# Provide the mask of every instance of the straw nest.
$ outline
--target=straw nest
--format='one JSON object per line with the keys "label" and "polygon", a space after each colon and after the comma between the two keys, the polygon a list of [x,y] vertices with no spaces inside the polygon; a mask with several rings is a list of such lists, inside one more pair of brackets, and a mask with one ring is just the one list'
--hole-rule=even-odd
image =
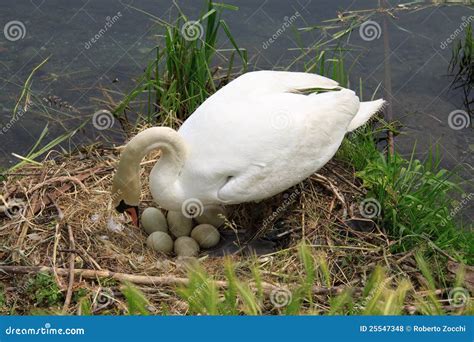
{"label": "straw nest", "polygon": [[[110,202],[110,188],[115,165],[121,149],[107,148],[95,145],[82,149],[71,155],[64,156],[51,151],[41,165],[29,164],[8,175],[2,185],[3,212],[0,212],[0,279],[5,289],[7,299],[18,313],[27,313],[35,305],[24,293],[28,275],[45,270],[53,274],[65,298],[63,312],[75,312],[79,307],[70,296],[83,287],[95,292],[94,301],[98,301],[105,288],[116,292],[120,282],[108,282],[103,279],[127,280],[137,284],[146,293],[157,313],[164,304],[170,314],[185,314],[188,307],[175,293],[176,285],[185,284],[189,260],[179,260],[172,256],[160,255],[146,247],[146,233],[132,225],[127,218],[116,213]],[[279,286],[290,287],[304,271],[295,247],[303,239],[311,244],[314,254],[327,260],[331,277],[331,284],[315,283],[315,293],[321,302],[320,309],[327,308],[328,294],[340,292],[344,287],[363,288],[368,276],[378,264],[385,266],[390,274],[403,275],[411,278],[420,288],[425,285],[425,281],[418,271],[412,253],[392,254],[389,249],[392,242],[379,226],[369,219],[352,220],[348,218],[361,218],[357,206],[364,197],[364,191],[358,183],[351,168],[339,162],[331,161],[322,171],[284,193],[258,204],[247,204],[231,207],[226,226],[219,229],[227,235],[246,228],[252,229],[273,245],[273,251],[256,248],[257,256],[237,254],[230,256],[236,263],[237,274],[241,280],[251,279],[251,267],[257,265],[269,289]],[[218,281],[224,281],[222,257],[209,257],[204,250],[198,259],[203,268]],[[143,187],[141,210],[153,204],[145,181],[159,155],[155,153],[142,162]],[[111,305],[120,305],[121,301],[119,295]],[[264,232],[258,229],[263,226],[267,228]]]}

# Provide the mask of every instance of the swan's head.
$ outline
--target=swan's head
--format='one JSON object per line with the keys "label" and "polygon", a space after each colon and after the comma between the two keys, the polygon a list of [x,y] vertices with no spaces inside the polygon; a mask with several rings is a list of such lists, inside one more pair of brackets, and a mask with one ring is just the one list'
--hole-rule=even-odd
{"label": "swan's head", "polygon": [[137,134],[125,147],[121,155],[117,170],[113,180],[112,189],[112,202],[117,211],[122,213],[126,212],[131,216],[134,223],[138,226],[139,222],[138,217],[138,206],[140,199],[141,192],[140,179],[140,162],[149,152],[156,149],[161,150],[162,154],[159,160],[153,169],[152,180],[152,193],[161,195],[164,190],[171,191],[173,196],[177,196],[172,191],[171,185],[175,184],[178,176],[186,158],[186,146],[183,140],[174,129],[166,127],[151,127]]}
{"label": "swan's head", "polygon": [[121,159],[119,166],[113,180],[112,189],[112,204],[119,213],[127,213],[131,218],[133,222],[136,226],[139,226],[139,210],[138,206],[140,197],[140,185],[138,173],[139,171],[129,165]]}

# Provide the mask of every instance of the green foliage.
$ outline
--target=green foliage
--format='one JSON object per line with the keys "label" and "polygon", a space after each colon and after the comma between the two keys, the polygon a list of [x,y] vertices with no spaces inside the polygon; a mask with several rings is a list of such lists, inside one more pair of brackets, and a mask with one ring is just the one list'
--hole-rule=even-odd
{"label": "green foliage", "polygon": [[[179,14],[175,22],[168,23],[156,17],[151,17],[164,31],[164,46],[156,46],[154,60],[150,62],[135,88],[131,91],[114,111],[114,115],[121,116],[131,104],[142,96],[147,98],[143,112],[147,114],[143,118],[149,123],[158,122],[172,127],[183,121],[208,97],[224,82],[228,80],[234,66],[235,56],[239,56],[245,71],[247,63],[247,55],[245,50],[239,49],[225,21],[221,19],[222,9],[236,10],[235,7],[222,4],[215,4],[209,0],[206,12],[199,19],[196,23],[192,24],[176,4]],[[220,32],[225,33],[232,48],[230,58],[225,58],[223,53],[217,49],[217,40]],[[210,69],[218,57],[220,61],[220,67],[225,68],[227,77],[217,84],[214,78],[215,71]]]}
{"label": "green foliage", "polygon": [[150,304],[142,292],[130,283],[126,283],[124,289],[123,287],[122,292],[125,297],[127,302],[128,312],[131,315],[148,315],[149,313],[146,307]]}
{"label": "green foliage", "polygon": [[[219,315],[235,315],[239,313],[243,313],[249,315],[256,315],[261,313],[260,304],[262,292],[261,290],[254,291],[249,285],[238,280],[235,273],[235,267],[229,260],[225,260],[225,272],[228,284],[225,290],[223,290],[223,301],[215,283],[212,278],[202,268],[195,268],[189,271],[189,285],[177,288],[177,293],[189,304],[189,313],[194,314]],[[259,286],[260,276],[254,271],[256,278],[257,290]]]}
{"label": "green foliage", "polygon": [[403,306],[408,291],[411,287],[410,281],[402,279],[396,287],[392,288],[390,284],[392,280],[386,276],[384,269],[378,266],[371,275],[363,291],[362,296],[355,310],[355,313],[367,315],[399,315],[403,313]]}
{"label": "green foliage", "polygon": [[[218,289],[213,278],[201,269],[192,269],[189,275],[190,283],[178,289],[178,295],[189,304],[189,314],[218,315],[259,314],[263,312],[283,313],[287,315],[314,314],[345,315],[349,314],[368,315],[397,315],[406,314],[405,306],[407,302],[413,302],[413,297],[416,301],[416,306],[424,314],[435,315],[446,314],[440,304],[440,298],[436,293],[437,283],[430,268],[421,253],[417,253],[415,258],[423,276],[427,281],[425,296],[419,295],[415,292],[411,283],[408,279],[388,276],[384,268],[377,266],[369,277],[364,288],[359,291],[350,288],[337,295],[329,295],[329,306],[321,310],[320,302],[314,300],[312,289],[315,284],[330,278],[327,265],[321,265],[324,255],[315,255],[313,250],[303,242],[299,247],[299,260],[303,274],[294,282],[291,290],[285,290],[287,302],[277,302],[282,305],[275,305],[273,294],[262,294],[255,285],[261,283],[260,276],[254,276],[243,284],[235,275],[235,265],[227,259],[225,267],[225,279],[228,285],[225,289]],[[469,314],[473,308],[466,307],[459,310],[459,314]],[[461,287],[464,281],[460,279],[455,283]],[[317,273],[322,274],[319,280]]]}
{"label": "green foliage", "polygon": [[435,314],[439,315],[443,313],[443,311],[440,305],[435,296],[434,292],[436,289],[436,282],[434,277],[428,264],[423,256],[420,252],[415,253],[415,258],[417,265],[423,276],[426,281],[426,287],[429,289],[427,298],[429,298],[427,302],[423,303],[422,307],[425,314]]}
{"label": "green foliage", "polygon": [[304,64],[304,70],[310,73],[314,73],[325,76],[337,81],[341,86],[348,86],[349,80],[349,74],[345,67],[344,58],[344,54],[345,50],[338,46],[332,50],[320,49],[315,48],[315,57],[308,62]]}
{"label": "green foliage", "polygon": [[351,290],[344,290],[340,295],[333,297],[329,299],[329,308],[328,315],[340,315],[352,313],[354,306],[354,302]]}
{"label": "green foliage", "polygon": [[412,157],[408,160],[397,154],[389,156],[379,152],[373,138],[373,134],[366,129],[346,138],[337,156],[353,165],[357,172],[356,174],[362,181],[364,186],[368,191],[366,198],[375,198],[380,204],[379,223],[392,237],[398,239],[398,243],[393,245],[394,251],[403,251],[410,250],[422,244],[447,251],[461,261],[468,263],[473,263],[472,247],[474,243],[474,234],[463,227],[463,223],[458,223],[452,218],[451,213],[454,208],[453,194],[463,192],[453,180],[455,176],[454,173],[440,168],[440,160],[438,151],[430,152],[428,157],[424,162],[414,158],[415,150],[413,150]]}
{"label": "green foliage", "polygon": [[89,290],[86,288],[80,288],[76,290],[75,290],[73,294],[72,299],[75,302],[80,302],[82,298],[86,297],[89,293]]}
{"label": "green foliage", "polygon": [[474,86],[474,65],[473,61],[474,47],[474,42],[471,25],[469,24],[466,29],[464,40],[459,40],[453,46],[452,56],[449,67],[449,70],[454,78],[450,86],[455,89],[462,89],[464,96],[464,105],[472,116],[473,111],[472,107],[474,100],[472,94],[472,90]]}
{"label": "green foliage", "polygon": [[90,297],[91,293],[90,292],[87,288],[80,288],[76,290],[75,290],[72,297],[72,301],[78,304],[79,305],[79,309],[78,314],[83,315],[92,315],[92,305]]}
{"label": "green foliage", "polygon": [[92,306],[92,304],[90,298],[87,296],[79,298],[79,301],[80,315],[88,316],[93,315]]}
{"label": "green foliage", "polygon": [[[395,251],[409,250],[421,243],[430,245],[434,248],[446,249],[462,262],[474,263],[474,233],[469,231],[460,223],[456,223],[450,215],[453,209],[452,193],[462,191],[453,181],[454,174],[440,168],[438,154],[433,158],[431,152],[429,159],[423,162],[412,157],[409,161],[398,155],[385,157],[377,148],[375,136],[388,129],[394,131],[393,124],[385,124],[376,130],[373,126],[367,125],[350,134],[344,141],[337,155],[338,158],[346,161],[354,167],[368,192],[366,198],[374,198],[380,203],[381,211],[378,222],[392,237],[399,239],[397,244],[393,246]],[[350,67],[345,68],[345,50],[337,44],[330,50],[328,44],[348,34],[357,25],[335,33],[329,41],[323,40],[317,42],[309,48],[300,47],[303,54],[293,62],[307,60],[303,63],[305,71],[318,73],[334,79],[342,85],[348,85]],[[450,67],[452,72],[456,74],[454,84],[462,86],[468,98],[472,84],[472,30],[469,26],[464,43],[459,42],[454,52]],[[312,27],[304,30],[323,29],[323,27]],[[362,99],[363,86],[361,83],[359,92]]]}
{"label": "green foliage", "polygon": [[[12,117],[13,115],[14,119],[19,113],[21,111],[26,111],[26,109],[29,105],[29,97],[31,93],[31,86],[33,78],[33,77],[38,70],[45,64],[46,64],[50,57],[48,57],[45,59],[39,64],[35,67],[33,69],[27,78],[22,88],[21,94],[20,95],[14,108]],[[23,108],[21,108],[21,102],[25,102]]]}
{"label": "green foliage", "polygon": [[[216,287],[204,270],[197,268],[189,272],[189,284],[185,287],[178,288],[177,291],[178,295],[185,299],[189,305],[189,312],[192,314],[218,314],[218,305],[219,301]],[[230,273],[229,278],[232,286],[230,286],[228,292],[226,292],[225,296],[227,300],[222,304],[222,311],[231,314],[235,311],[235,303],[233,300],[237,291],[235,285],[234,279]]]}
{"label": "green foliage", "polygon": [[54,276],[48,273],[39,273],[34,277],[29,279],[26,287],[26,291],[30,297],[38,306],[42,306],[49,307],[56,306],[62,303],[63,299],[63,295],[61,292],[59,287],[54,278]]}
{"label": "green foliage", "polygon": [[3,310],[6,304],[6,299],[4,285],[0,283],[0,313]]}
{"label": "green foliage", "polygon": [[109,288],[117,286],[120,284],[116,279],[112,278],[100,278],[99,281],[101,287],[105,288]]}

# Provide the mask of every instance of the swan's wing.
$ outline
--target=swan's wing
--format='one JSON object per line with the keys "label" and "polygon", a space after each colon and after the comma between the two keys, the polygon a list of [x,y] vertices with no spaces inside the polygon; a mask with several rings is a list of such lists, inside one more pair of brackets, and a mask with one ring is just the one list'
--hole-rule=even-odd
{"label": "swan's wing", "polygon": [[190,153],[181,179],[189,184],[186,188],[192,188],[199,194],[213,192],[215,200],[230,203],[236,203],[267,198],[288,188],[304,179],[326,163],[336,152],[347,130],[349,124],[359,107],[359,100],[351,90],[343,90],[311,95],[303,95],[286,92],[255,96],[214,96],[208,99],[183,125],[179,131],[189,146]]}
{"label": "swan's wing", "polygon": [[300,72],[274,71],[255,71],[244,74],[231,82],[220,90],[223,96],[245,96],[247,95],[254,96],[275,93],[295,92],[300,90],[317,88],[330,89],[338,88],[338,83],[335,81],[326,77],[315,74]]}

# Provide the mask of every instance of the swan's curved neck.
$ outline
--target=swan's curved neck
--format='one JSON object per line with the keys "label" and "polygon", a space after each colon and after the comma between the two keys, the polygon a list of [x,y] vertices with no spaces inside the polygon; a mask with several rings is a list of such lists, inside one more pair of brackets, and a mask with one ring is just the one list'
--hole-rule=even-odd
{"label": "swan's curved neck", "polygon": [[179,134],[174,129],[163,127],[154,127],[145,130],[136,135],[126,146],[122,154],[114,181],[114,185],[126,194],[124,196],[128,205],[138,205],[140,198],[141,189],[140,184],[140,164],[143,158],[153,150],[157,149],[161,150],[161,156],[153,170],[152,177],[152,193],[155,198],[155,194],[163,193],[168,198],[173,192],[172,197],[181,197],[180,188],[176,183],[180,172],[184,164],[186,157],[186,147],[185,143]]}

